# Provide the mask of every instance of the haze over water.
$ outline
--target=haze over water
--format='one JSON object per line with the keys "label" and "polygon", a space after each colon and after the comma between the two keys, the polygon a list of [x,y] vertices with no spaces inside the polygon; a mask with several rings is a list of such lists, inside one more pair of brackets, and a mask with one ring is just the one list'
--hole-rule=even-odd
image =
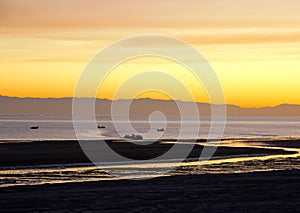
{"label": "haze over water", "polygon": [[[61,140],[76,139],[71,116],[49,116],[43,115],[39,116],[25,115],[0,115],[0,140]],[[228,117],[224,133],[224,138],[253,138],[286,137],[300,137],[300,117]],[[117,120],[118,125],[122,128],[119,135],[112,124],[111,118],[107,117],[97,117],[98,123],[105,126],[105,129],[99,129],[97,132],[93,131],[87,131],[86,134],[89,137],[93,137],[96,139],[109,139],[122,137],[126,134],[131,134],[128,126],[124,118],[120,117]],[[154,136],[158,137],[162,134],[161,138],[166,139],[176,139],[180,130],[180,117],[168,117],[168,125],[165,132],[161,133],[159,132]],[[147,133],[150,128],[148,117],[132,117],[131,121],[133,128],[142,135]],[[202,117],[200,123],[200,133],[198,136],[199,139],[206,139],[210,126],[210,121],[209,117]],[[150,120],[154,128],[161,128],[165,124],[159,118]],[[187,125],[193,127],[196,122],[193,118],[188,118],[189,121]],[[31,130],[30,126],[39,125],[39,130]],[[191,139],[190,134],[189,136],[188,129],[184,138]]]}

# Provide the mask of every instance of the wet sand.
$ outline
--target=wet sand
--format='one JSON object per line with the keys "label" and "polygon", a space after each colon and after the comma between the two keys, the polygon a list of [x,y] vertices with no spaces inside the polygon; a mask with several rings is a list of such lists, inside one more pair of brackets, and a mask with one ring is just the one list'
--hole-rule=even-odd
{"label": "wet sand", "polygon": [[[59,164],[88,163],[90,163],[90,161],[84,153],[77,141],[34,141],[32,142],[22,142],[0,143],[0,167],[23,166]],[[170,149],[174,145],[172,144],[164,143],[167,141],[161,141],[155,142],[150,145],[137,145],[122,141],[106,141],[107,144],[118,153],[131,159],[144,160],[152,159],[162,154]],[[259,148],[229,147],[218,147],[213,156],[252,155],[287,154],[293,153],[281,150],[275,150]],[[188,158],[198,158],[203,150],[204,145],[195,145]],[[103,141],[93,141],[96,143],[103,143]],[[212,148],[211,146],[207,145],[207,149]]]}
{"label": "wet sand", "polygon": [[[0,193],[0,211],[7,212],[30,212],[43,211],[66,212],[72,211],[79,212],[87,211],[116,212],[124,211],[139,212],[173,211],[180,212],[186,211],[193,212],[294,212],[300,210],[300,170],[284,170],[280,171],[259,172],[235,174],[215,174],[185,175],[166,177],[161,177],[145,180],[116,180],[91,182],[50,184],[26,186],[16,186],[1,188]],[[0,143],[0,166],[16,166],[65,163],[77,163],[88,162],[87,158],[81,150],[77,141],[38,141],[25,143]],[[133,149],[132,145],[125,142],[118,142],[108,141],[109,146],[116,146],[120,152],[131,155],[132,158],[138,159],[144,156],[151,157],[169,149],[173,144],[166,144],[165,141],[157,142],[150,146],[139,145]],[[271,154],[285,154],[292,153],[281,150],[235,147],[219,147],[214,156],[222,156],[248,154],[266,155]],[[265,141],[269,146],[299,147],[300,140],[281,141]],[[203,145],[196,145],[189,157],[197,157],[203,149]]]}
{"label": "wet sand", "polygon": [[277,147],[294,148],[300,148],[300,140],[298,139],[286,139],[284,140],[275,140],[263,141],[265,142],[262,142],[268,146]]}
{"label": "wet sand", "polygon": [[205,175],[163,177],[146,180],[136,180],[108,181],[46,185],[10,187],[1,189],[0,194],[0,201],[1,211],[5,212],[12,211],[20,212],[49,211],[62,212],[71,211],[80,212],[85,211],[118,212],[123,211],[140,212],[173,211],[180,212],[184,211],[195,212],[292,212],[299,211],[300,207],[300,170],[291,170],[289,171],[255,172],[257,173]]}

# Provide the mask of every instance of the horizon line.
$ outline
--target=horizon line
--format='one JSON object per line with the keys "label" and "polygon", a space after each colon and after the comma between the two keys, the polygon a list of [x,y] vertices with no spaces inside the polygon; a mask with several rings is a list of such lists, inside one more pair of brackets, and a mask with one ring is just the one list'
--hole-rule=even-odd
{"label": "horizon line", "polygon": [[[300,104],[295,104],[283,103],[272,106],[253,107],[243,107],[236,104],[225,103],[223,104],[218,104],[203,102],[192,101],[180,100],[166,99],[150,98],[152,97],[140,98],[129,99],[127,98],[117,99],[99,98],[97,97],[94,99],[111,101],[130,100],[142,100],[149,99],[155,101],[178,101],[188,103],[210,104],[215,105],[220,105],[233,106],[245,109],[249,109],[253,108],[257,109],[266,108],[271,108],[278,107],[283,105],[298,106],[300,107]],[[80,98],[84,99],[93,98],[95,97],[66,97],[68,96],[60,97],[28,97],[30,96],[23,97],[13,96],[1,95],[0,93],[0,97],[12,98],[27,99],[45,99],[43,100],[50,99],[67,99]]]}

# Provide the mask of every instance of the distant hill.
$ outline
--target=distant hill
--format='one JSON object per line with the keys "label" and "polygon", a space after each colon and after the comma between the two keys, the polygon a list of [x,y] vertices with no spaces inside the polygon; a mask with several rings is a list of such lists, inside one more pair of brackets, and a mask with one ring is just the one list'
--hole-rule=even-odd
{"label": "distant hill", "polygon": [[[39,114],[60,115],[72,115],[72,98],[23,98],[0,96],[0,114],[31,114],[35,115]],[[274,107],[252,108],[243,108],[233,105],[227,105],[227,112],[228,116],[300,116],[300,105],[283,104]],[[166,115],[172,116],[179,115],[179,110],[175,102],[171,100],[160,100],[145,98],[147,99],[134,99],[130,107],[130,115],[135,116],[147,116],[154,111],[160,111]],[[111,107],[112,101],[105,99],[97,99],[95,108],[97,115],[109,116],[111,112]],[[210,104],[204,103],[196,103],[201,115],[210,115]],[[185,102],[179,101],[180,104],[188,113],[194,103],[190,102]],[[117,100],[113,102],[120,103],[130,102],[132,100]],[[85,99],[79,99],[83,101]]]}

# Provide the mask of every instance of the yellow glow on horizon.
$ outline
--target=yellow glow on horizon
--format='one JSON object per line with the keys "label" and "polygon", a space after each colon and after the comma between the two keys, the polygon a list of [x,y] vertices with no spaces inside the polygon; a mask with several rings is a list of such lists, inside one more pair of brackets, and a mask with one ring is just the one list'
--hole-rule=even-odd
{"label": "yellow glow on horizon", "polygon": [[[71,97],[81,72],[89,61],[97,52],[116,41],[128,37],[144,34],[161,34],[179,38],[192,45],[207,58],[216,72],[222,84],[227,103],[247,107],[275,106],[283,103],[300,104],[300,98],[298,94],[300,90],[300,0],[276,1],[271,0],[239,1],[232,0],[224,1],[220,0],[206,1],[189,0],[186,2],[174,0],[147,2],[132,0],[105,2],[92,0],[88,2],[79,0],[71,4],[67,2],[55,0],[36,1],[32,0],[23,1],[11,0],[0,2],[0,11],[1,15],[0,26],[0,95],[23,97]],[[99,90],[99,98],[113,98],[114,93],[123,80],[144,70],[157,70],[173,75],[182,80],[198,102],[209,102],[209,98],[193,78],[181,67],[173,63],[149,58],[120,65],[103,86],[104,90]],[[139,97],[148,95],[152,98],[165,99],[164,95],[150,91]],[[133,90],[129,88],[127,93],[122,93],[118,98],[133,96]],[[182,93],[178,91],[176,98],[183,100],[191,100]],[[159,79],[149,79],[159,83],[164,83]]]}
{"label": "yellow glow on horizon", "polygon": [[[160,99],[164,97],[161,93],[165,93],[173,99],[178,100],[204,102],[209,102],[209,98],[206,93],[205,89],[200,81],[194,76],[192,72],[180,64],[163,58],[146,56],[144,57],[138,57],[122,63],[112,70],[106,78],[101,86],[100,86],[97,97],[111,99],[131,99],[136,98],[139,94],[147,91],[149,95],[152,94],[151,98]],[[154,92],[154,90],[161,90],[161,92]]]}

